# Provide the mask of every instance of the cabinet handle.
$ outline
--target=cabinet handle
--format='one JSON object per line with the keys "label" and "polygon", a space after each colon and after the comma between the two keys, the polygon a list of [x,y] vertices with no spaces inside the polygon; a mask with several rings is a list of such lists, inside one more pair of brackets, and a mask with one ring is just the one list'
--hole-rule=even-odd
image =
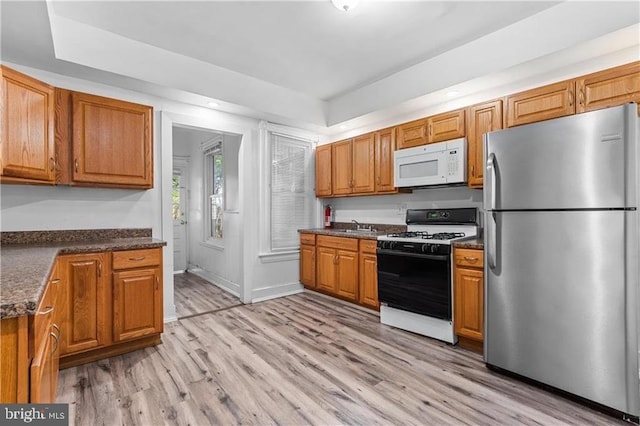
{"label": "cabinet handle", "polygon": [[44,311],[37,313],[40,315],[46,315],[50,313],[54,310],[54,307],[52,306],[47,306]]}
{"label": "cabinet handle", "polygon": [[430,122],[429,127],[429,135],[431,138],[432,134],[432,125]]}
{"label": "cabinet handle", "polygon": [[583,105],[584,99],[584,94],[583,89],[582,87],[579,91],[579,104],[582,105]]}
{"label": "cabinet handle", "polygon": [[338,255],[334,256],[333,263],[335,265],[339,264],[338,263],[338,256],[336,256]]}
{"label": "cabinet handle", "polygon": [[472,165],[471,176],[474,177],[475,177],[475,165]]}
{"label": "cabinet handle", "polygon": [[156,286],[156,290],[160,289],[159,288],[159,278],[157,275],[155,278]]}
{"label": "cabinet handle", "polygon": [[569,93],[569,106],[573,106],[574,102],[574,95],[573,91],[570,90]]}
{"label": "cabinet handle", "polygon": [[142,257],[129,258],[130,261],[141,261],[145,259],[145,256],[140,256]]}
{"label": "cabinet handle", "polygon": [[62,281],[61,280],[60,278],[57,278],[53,279],[49,282],[52,284],[58,284]]}
{"label": "cabinet handle", "polygon": [[52,323],[52,327],[57,331],[57,336],[60,336],[61,334],[61,333],[60,329],[58,325],[54,323]]}
{"label": "cabinet handle", "polygon": [[102,262],[100,261],[98,261],[98,277],[101,277],[102,275]]}
{"label": "cabinet handle", "polygon": [[469,262],[474,263],[478,261],[478,258],[474,257],[464,256],[464,260]]}
{"label": "cabinet handle", "polygon": [[79,165],[78,161],[76,158],[74,161],[75,169],[75,173],[78,173]]}
{"label": "cabinet handle", "polygon": [[381,183],[381,179],[379,175],[377,178],[377,184],[380,185]]}
{"label": "cabinet handle", "polygon": [[55,339],[55,346],[52,351],[52,354],[55,354],[58,349],[59,344],[59,340],[57,335],[55,333],[51,332],[50,335],[52,337]]}
{"label": "cabinet handle", "polygon": [[53,157],[50,157],[50,170],[53,171],[55,170],[55,161]]}

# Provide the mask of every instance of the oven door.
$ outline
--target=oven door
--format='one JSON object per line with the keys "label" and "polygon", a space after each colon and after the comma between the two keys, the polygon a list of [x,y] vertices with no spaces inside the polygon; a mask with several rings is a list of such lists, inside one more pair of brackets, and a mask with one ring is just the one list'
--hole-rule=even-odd
{"label": "oven door", "polygon": [[451,262],[451,255],[435,255],[406,253],[378,248],[377,253],[378,281],[378,293],[379,301],[390,307],[445,320],[452,320]]}

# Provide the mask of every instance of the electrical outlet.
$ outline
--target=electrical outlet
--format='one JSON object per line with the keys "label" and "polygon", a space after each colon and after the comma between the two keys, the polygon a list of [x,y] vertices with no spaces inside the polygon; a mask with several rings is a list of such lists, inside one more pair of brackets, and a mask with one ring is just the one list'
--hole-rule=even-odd
{"label": "electrical outlet", "polygon": [[397,215],[401,216],[405,216],[406,215],[407,205],[406,203],[399,203],[401,204],[397,204]]}

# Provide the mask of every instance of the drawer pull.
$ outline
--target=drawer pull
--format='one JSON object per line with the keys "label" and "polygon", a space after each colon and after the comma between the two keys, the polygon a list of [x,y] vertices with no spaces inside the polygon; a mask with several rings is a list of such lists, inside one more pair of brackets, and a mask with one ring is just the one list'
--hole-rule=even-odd
{"label": "drawer pull", "polygon": [[46,315],[50,313],[54,310],[54,307],[52,306],[47,306],[44,311],[37,313],[40,315]]}
{"label": "drawer pull", "polygon": [[59,278],[55,278],[57,279],[53,279],[49,282],[52,284],[56,284],[60,283],[61,279]]}
{"label": "drawer pull", "polygon": [[464,260],[469,262],[474,263],[478,261],[478,258],[474,257],[464,256]]}
{"label": "drawer pull", "polygon": [[100,261],[98,261],[98,277],[101,277],[102,275],[102,262]]}
{"label": "drawer pull", "polygon": [[57,331],[57,336],[60,336],[61,334],[61,333],[60,329],[58,325],[54,323],[52,323],[52,327]]}
{"label": "drawer pull", "polygon": [[132,257],[128,259],[131,261],[141,261],[145,259],[145,256],[140,256],[142,257]]}

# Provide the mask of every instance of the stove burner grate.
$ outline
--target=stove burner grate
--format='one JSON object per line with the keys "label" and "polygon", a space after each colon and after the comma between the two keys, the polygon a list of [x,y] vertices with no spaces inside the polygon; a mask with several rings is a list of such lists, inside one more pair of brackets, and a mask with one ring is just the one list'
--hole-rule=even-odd
{"label": "stove burner grate", "polygon": [[450,240],[456,238],[460,238],[465,236],[465,233],[455,232],[450,232],[430,233],[422,231],[409,231],[407,232],[395,233],[387,234],[388,237],[399,238],[418,238],[425,239],[446,240]]}

